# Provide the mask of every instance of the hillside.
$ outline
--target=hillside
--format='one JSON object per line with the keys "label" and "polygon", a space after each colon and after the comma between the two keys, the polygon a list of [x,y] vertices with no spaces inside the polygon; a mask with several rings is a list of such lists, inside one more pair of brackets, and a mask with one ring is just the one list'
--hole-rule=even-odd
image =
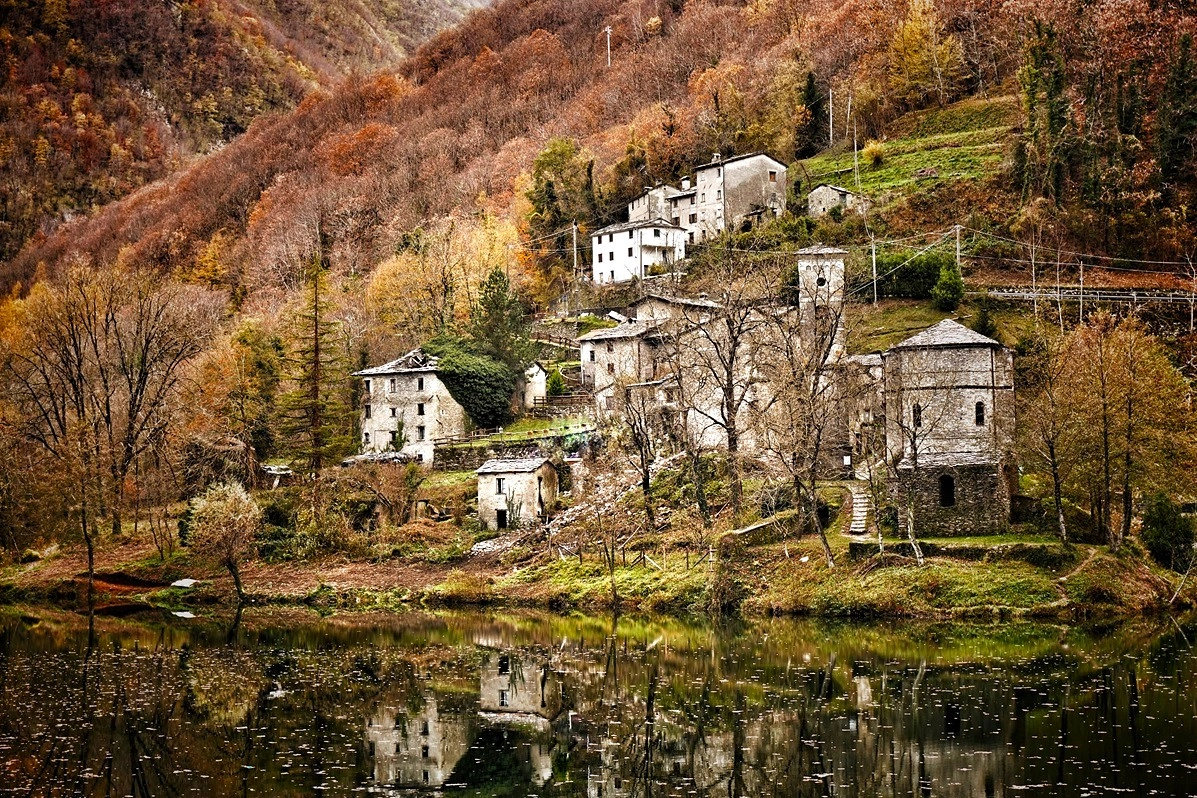
{"label": "hillside", "polygon": [[169,3],[6,0],[0,4],[0,54],[5,63],[0,92],[0,261],[9,260],[30,237],[60,222],[113,201],[237,137],[261,114],[292,109],[315,86],[335,87],[347,74],[392,66],[438,30],[457,21],[480,0],[367,0],[353,3],[260,0]]}

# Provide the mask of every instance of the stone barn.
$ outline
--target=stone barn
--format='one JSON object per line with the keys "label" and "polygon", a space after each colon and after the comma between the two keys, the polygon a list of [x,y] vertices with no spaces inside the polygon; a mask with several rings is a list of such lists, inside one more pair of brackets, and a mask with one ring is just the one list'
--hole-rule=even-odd
{"label": "stone barn", "polygon": [[491,459],[477,469],[478,483],[478,513],[480,523],[488,529],[499,530],[515,527],[527,522],[544,520],[556,502],[558,490],[558,478],[556,470],[549,459],[538,457],[515,459]]}
{"label": "stone barn", "polygon": [[903,530],[912,519],[919,536],[999,534],[1007,528],[1012,494],[1016,491],[1016,474],[1011,453],[1014,429],[1013,354],[999,342],[975,332],[954,321],[945,320],[889,349],[883,356],[886,452],[888,461],[896,473],[893,487]]}

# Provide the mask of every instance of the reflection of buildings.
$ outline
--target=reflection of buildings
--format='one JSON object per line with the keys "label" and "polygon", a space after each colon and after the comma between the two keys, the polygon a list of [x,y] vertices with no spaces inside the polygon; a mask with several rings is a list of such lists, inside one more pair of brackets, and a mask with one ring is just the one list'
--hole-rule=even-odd
{"label": "reflection of buildings", "polygon": [[430,693],[426,697],[423,707],[413,713],[382,706],[368,721],[366,738],[374,763],[374,780],[380,784],[398,787],[440,787],[447,783],[454,768],[469,747],[474,731],[468,714],[442,711],[436,696]]}
{"label": "reflection of buildings", "polygon": [[535,783],[544,784],[552,778],[552,752],[554,741],[551,735],[556,720],[562,715],[564,683],[546,660],[522,656],[519,652],[504,651],[492,653],[481,665],[479,709],[483,721],[504,728],[509,726],[530,727],[536,731],[529,739],[518,742],[514,753],[521,765],[530,772],[530,776]]}

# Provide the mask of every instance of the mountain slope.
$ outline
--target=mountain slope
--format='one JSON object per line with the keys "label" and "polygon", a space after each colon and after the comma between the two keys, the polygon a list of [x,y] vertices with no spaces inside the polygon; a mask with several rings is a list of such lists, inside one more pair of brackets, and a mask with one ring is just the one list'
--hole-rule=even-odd
{"label": "mountain slope", "polygon": [[[907,134],[912,112],[962,99],[1016,93],[1019,68],[1033,52],[1060,66],[1066,124],[1054,143],[1031,140],[1020,104],[1007,100],[989,138],[977,141],[977,168],[954,166],[961,149],[927,132],[919,136],[935,145],[921,152],[890,151],[891,169],[945,164],[930,181],[879,171],[875,175],[916,204],[930,186],[941,185],[955,197],[999,196],[994,217],[973,221],[1008,231],[1037,165],[1024,153],[1020,173],[1012,165],[1016,141],[1059,157],[1059,238],[1121,251],[1181,244],[1160,233],[1187,229],[1183,218],[1172,212],[1165,225],[1093,226],[1098,213],[1166,217],[1155,156],[1156,105],[1180,58],[1176,42],[1194,23],[1191,12],[1142,0],[1099,0],[1081,7],[1067,0],[1043,0],[1033,6],[987,0],[914,0],[905,18],[880,0],[756,0],[750,3],[685,0],[583,0],[564,7],[549,0],[504,0],[431,39],[394,73],[355,78],[330,92],[312,94],[290,115],[258,120],[243,137],[169,181],[156,184],[28,248],[10,263],[7,280],[27,280],[43,262],[50,268],[80,256],[103,262],[120,257],[248,293],[293,287],[300,260],[319,241],[329,244],[334,267],[346,275],[367,272],[405,246],[408,234],[432,216],[488,210],[535,232],[540,211],[525,200],[534,163],[551,178],[556,215],[586,228],[617,218],[622,204],[647,184],[673,180],[711,155],[763,150],[794,163],[827,140],[826,118],[831,115],[840,148],[822,158],[833,171],[850,159],[852,129],[861,139]],[[916,69],[931,49],[951,41],[951,80]],[[922,202],[908,223],[935,223],[936,202]],[[1196,182],[1191,164],[1181,164],[1171,194]],[[610,27],[612,64],[606,64],[606,28]],[[555,137],[577,143],[547,148]]]}
{"label": "mountain slope", "polygon": [[261,114],[293,108],[316,85],[333,86],[348,73],[394,65],[419,43],[456,20],[481,0],[356,0],[328,3],[317,0],[202,0],[181,3],[128,0],[3,0],[0,4],[0,120],[0,261],[7,260],[35,233],[73,215],[106,204],[179,167],[193,156],[237,137]]}

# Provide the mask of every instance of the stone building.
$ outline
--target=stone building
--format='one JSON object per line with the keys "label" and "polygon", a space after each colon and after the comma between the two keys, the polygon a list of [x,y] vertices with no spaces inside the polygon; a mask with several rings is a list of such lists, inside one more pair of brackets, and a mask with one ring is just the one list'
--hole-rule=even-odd
{"label": "stone building", "polygon": [[655,380],[660,365],[661,349],[661,323],[655,320],[624,322],[613,328],[598,329],[579,337],[582,382],[593,394],[600,419],[614,410],[616,403],[615,392],[618,384],[632,384]]}
{"label": "stone building", "polygon": [[782,215],[786,206],[786,165],[763,153],[752,153],[724,158],[716,153],[710,162],[696,168],[693,189],[688,178],[683,180],[680,192],[668,197],[671,222],[685,229],[688,243],[700,242],[716,236],[727,230],[740,231],[757,222]]}
{"label": "stone building", "polygon": [[533,457],[531,458],[489,460],[477,469],[478,483],[478,514],[480,523],[488,529],[502,530],[526,522],[545,519],[556,502],[558,491],[558,475],[552,463],[547,458]]}
{"label": "stone building", "polygon": [[869,206],[868,200],[863,196],[842,187],[826,184],[820,184],[807,195],[807,211],[809,216],[817,218],[826,215],[834,208],[840,208],[845,211],[851,211],[861,214],[865,213]]}
{"label": "stone building", "polygon": [[641,196],[629,203],[628,210],[628,221],[635,222],[670,217],[670,206],[669,199],[679,193],[679,189],[666,185],[661,185],[648,190]]}
{"label": "stone building", "polygon": [[896,468],[895,499],[905,526],[910,512],[919,535],[965,535],[998,533],[1006,528],[1016,477],[1011,454],[1014,429],[1013,354],[996,341],[947,319],[889,349],[883,357],[886,448],[888,461]]}
{"label": "stone building", "polygon": [[599,229],[592,234],[592,277],[595,284],[607,284],[624,282],[670,271],[686,257],[686,238],[684,230],[661,217],[612,225]]}
{"label": "stone building", "polygon": [[393,361],[357,372],[353,375],[362,378],[364,394],[360,414],[362,434],[361,447],[364,452],[397,451],[414,456],[419,462],[432,463],[434,451],[433,439],[462,434],[466,431],[467,417],[464,409],[451,395],[437,371],[438,358],[416,349]]}

